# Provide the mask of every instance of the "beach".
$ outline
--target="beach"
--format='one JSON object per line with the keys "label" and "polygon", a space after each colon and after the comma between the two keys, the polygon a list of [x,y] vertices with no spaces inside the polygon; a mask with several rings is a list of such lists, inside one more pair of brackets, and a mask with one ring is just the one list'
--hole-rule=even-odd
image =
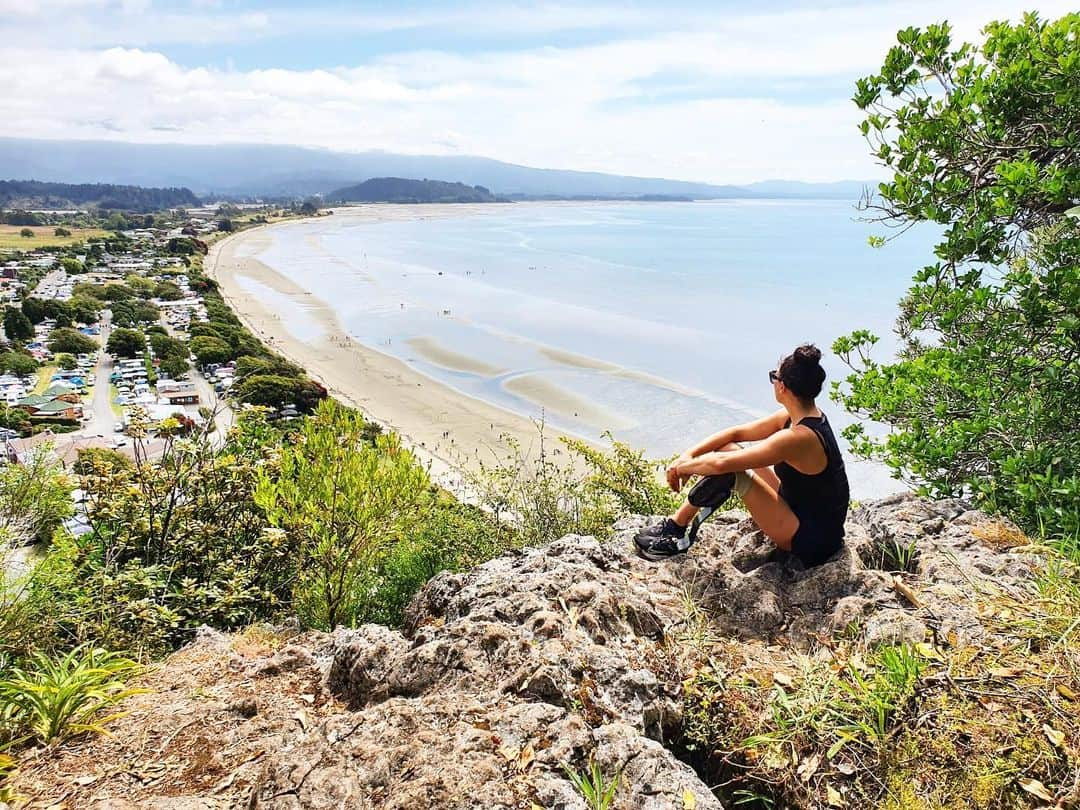
{"label": "beach", "polygon": [[[243,231],[212,244],[205,262],[205,272],[219,283],[222,295],[246,326],[269,347],[303,368],[338,400],[360,410],[367,418],[397,433],[422,462],[429,465],[432,476],[441,485],[459,494],[468,487],[459,471],[476,469],[479,462],[490,465],[508,453],[507,438],[531,455],[539,451],[540,432],[535,421],[468,396],[414,370],[400,360],[351,339],[333,308],[276,270],[248,254],[257,252],[267,243],[266,227],[287,228],[290,222]],[[418,337],[412,347],[433,362],[479,374],[495,374],[501,370]],[[447,205],[397,206],[364,206],[370,210],[350,213],[376,221],[386,218],[448,216]],[[252,282],[272,291],[303,312],[303,328],[290,331],[277,308],[243,285]],[[544,386],[530,386],[527,381],[521,386],[553,410],[572,412],[577,403]],[[549,426],[543,431],[548,452],[557,452],[560,433]],[[452,214],[463,215],[486,206],[455,205]]]}

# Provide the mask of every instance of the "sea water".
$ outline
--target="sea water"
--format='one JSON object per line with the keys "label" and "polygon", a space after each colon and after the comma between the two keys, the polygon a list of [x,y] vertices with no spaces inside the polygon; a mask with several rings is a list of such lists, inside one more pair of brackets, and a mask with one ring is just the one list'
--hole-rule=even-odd
{"label": "sea water", "polygon": [[[932,232],[910,232],[878,249],[867,238],[885,231],[863,221],[851,203],[820,200],[726,200],[688,203],[577,203],[492,205],[479,212],[374,222],[343,209],[330,216],[267,231],[272,239],[256,256],[333,307],[351,337],[465,393],[593,440],[609,428],[616,438],[660,456],[677,452],[726,425],[751,419],[777,409],[767,372],[800,342],[814,342],[823,350],[830,379],[840,379],[847,370],[829,350],[834,338],[863,327],[882,337],[876,356],[885,360],[896,348],[891,328],[913,272],[931,260]],[[856,498],[901,488],[875,465],[857,465],[850,476]],[[819,402],[837,429],[854,420],[823,395]],[[543,406],[537,390],[561,392],[561,407]],[[443,351],[420,351],[416,338]],[[310,340],[310,325],[300,321],[295,326]]]}

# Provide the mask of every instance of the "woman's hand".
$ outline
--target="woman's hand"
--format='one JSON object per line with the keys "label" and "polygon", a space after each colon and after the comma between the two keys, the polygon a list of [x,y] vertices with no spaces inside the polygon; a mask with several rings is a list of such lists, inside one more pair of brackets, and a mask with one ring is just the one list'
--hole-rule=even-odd
{"label": "woman's hand", "polygon": [[666,474],[667,483],[670,489],[674,492],[679,492],[684,484],[689,480],[690,476],[686,475],[680,475],[678,469],[679,464],[691,460],[690,456],[684,453],[672,462],[667,469]]}

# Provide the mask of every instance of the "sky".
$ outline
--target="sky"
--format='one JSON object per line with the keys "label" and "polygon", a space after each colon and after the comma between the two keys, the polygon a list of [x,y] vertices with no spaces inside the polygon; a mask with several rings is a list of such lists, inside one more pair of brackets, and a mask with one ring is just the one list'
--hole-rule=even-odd
{"label": "sky", "polygon": [[276,143],[355,151],[475,155],[526,165],[724,183],[774,179],[824,181],[881,177],[856,127],[861,115],[850,100],[855,80],[878,69],[899,28],[949,20],[958,38],[978,40],[981,27],[995,18],[1015,20],[1031,9],[1051,19],[1074,9],[1075,0],[1012,0],[814,3],[797,0],[735,0],[600,3],[422,2],[233,2],[209,0],[0,0],[0,134],[16,137],[179,143]]}

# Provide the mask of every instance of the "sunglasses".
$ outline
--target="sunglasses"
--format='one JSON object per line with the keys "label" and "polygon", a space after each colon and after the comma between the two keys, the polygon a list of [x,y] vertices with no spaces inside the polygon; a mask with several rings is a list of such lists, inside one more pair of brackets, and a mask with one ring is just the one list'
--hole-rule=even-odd
{"label": "sunglasses", "polygon": [[773,383],[780,381],[779,373],[775,370],[770,370],[768,374],[770,382]]}

